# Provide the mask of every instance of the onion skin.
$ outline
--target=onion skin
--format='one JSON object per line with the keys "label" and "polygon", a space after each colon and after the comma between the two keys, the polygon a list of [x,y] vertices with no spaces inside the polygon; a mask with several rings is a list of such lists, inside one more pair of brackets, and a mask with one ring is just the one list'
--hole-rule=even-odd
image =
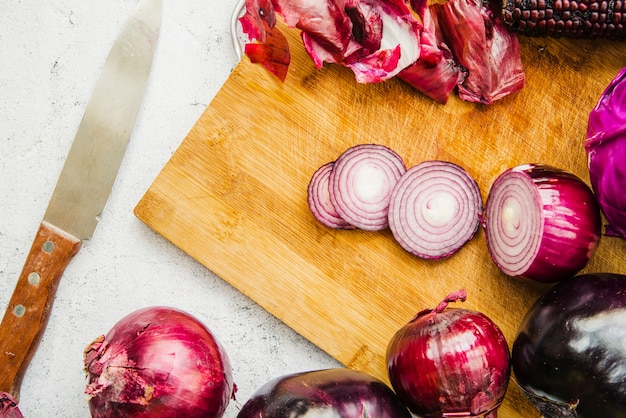
{"label": "onion skin", "polygon": [[422,417],[429,418],[470,416],[494,418],[507,390],[511,371],[509,349],[504,336],[496,324],[482,313],[458,308],[447,308],[447,303],[460,299],[465,300],[465,291],[460,291],[450,295],[435,309],[422,311],[394,335],[387,349],[387,364],[390,381],[395,391],[412,412]]}
{"label": "onion skin", "polygon": [[411,418],[410,413],[393,392],[385,383],[367,374],[346,368],[335,368],[287,375],[271,380],[257,390],[241,409],[236,418],[278,418],[311,416],[316,417],[369,418]]}
{"label": "onion skin", "polygon": [[608,273],[580,275],[558,283],[537,300],[528,311],[522,321],[512,349],[512,364],[517,383],[525,392],[536,407],[547,417],[580,418],[625,418],[626,412],[626,276]]}
{"label": "onion skin", "polygon": [[601,209],[608,221],[605,233],[609,236],[616,236],[626,239],[626,194],[624,190],[626,186],[626,133],[626,67],[625,66],[610,83],[589,115],[585,148],[587,155],[591,184]]}
{"label": "onion skin", "polygon": [[185,312],[167,307],[148,307],[134,312],[121,319],[107,334],[96,339],[85,349],[85,369],[88,374],[88,384],[85,392],[89,395],[89,405],[92,417],[130,417],[134,418],[149,417],[199,417],[220,418],[234,393],[231,368],[226,352],[210,331],[198,320]]}
{"label": "onion skin", "polygon": [[[384,81],[391,78],[417,60],[420,54],[419,41],[422,25],[413,15],[403,0],[360,0],[349,2],[330,0],[245,0],[246,13],[240,20],[244,32],[253,43],[248,43],[245,48],[247,54],[251,46],[265,44],[264,59],[255,60],[284,81],[290,61],[289,45],[285,42],[274,43],[271,38],[285,38],[276,27],[277,13],[288,26],[300,30],[303,46],[317,68],[321,68],[325,62],[342,65],[351,69],[358,83],[371,83]],[[275,71],[273,57],[280,57],[280,72]]]}
{"label": "onion skin", "polygon": [[467,70],[467,75],[458,86],[459,97],[466,101],[490,104],[522,89],[525,83],[525,75],[521,55],[521,48],[517,36],[511,32],[503,21],[499,9],[499,3],[479,0],[448,0],[444,2],[434,2],[430,8],[441,29],[442,39],[450,48],[459,65]]}
{"label": "onion skin", "polygon": [[[574,175],[558,168],[543,164],[524,164],[507,170],[499,176],[493,184],[488,196],[483,223],[488,249],[495,264],[506,274],[510,276],[545,283],[553,283],[573,276],[586,266],[598,247],[601,234],[601,217],[599,208],[592,191],[581,179]],[[515,196],[522,206],[528,201],[537,206],[536,214],[527,209],[519,215],[519,223],[536,222],[536,226],[526,231],[521,227],[515,227],[515,232],[507,233],[507,227],[501,222],[502,214],[497,212],[502,208],[505,196],[501,185],[512,178],[516,178],[532,191],[527,194]],[[500,248],[505,240],[514,241],[520,239],[519,233],[530,234],[533,245],[515,248],[510,247]],[[519,187],[510,193],[517,193]]]}

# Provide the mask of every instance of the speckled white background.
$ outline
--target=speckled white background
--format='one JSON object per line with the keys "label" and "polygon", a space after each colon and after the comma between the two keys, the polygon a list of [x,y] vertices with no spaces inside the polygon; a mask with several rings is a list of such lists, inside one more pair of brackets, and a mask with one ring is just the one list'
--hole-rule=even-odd
{"label": "speckled white background", "polygon": [[[339,365],[333,360],[137,219],[131,212],[221,86],[238,60],[231,42],[230,21],[237,0],[164,0],[162,29],[146,96],[120,172],[93,239],[86,242],[61,279],[48,327],[22,383],[20,407],[26,418],[51,417],[89,417],[81,355],[86,345],[132,310],[153,305],[171,305],[197,316],[214,332],[229,354],[238,391],[238,402],[231,402],[225,417],[235,417],[241,404],[264,382],[281,374]],[[109,49],[137,0],[86,1],[82,0],[10,0],[2,3],[0,20],[0,310],[5,309],[87,103]]]}

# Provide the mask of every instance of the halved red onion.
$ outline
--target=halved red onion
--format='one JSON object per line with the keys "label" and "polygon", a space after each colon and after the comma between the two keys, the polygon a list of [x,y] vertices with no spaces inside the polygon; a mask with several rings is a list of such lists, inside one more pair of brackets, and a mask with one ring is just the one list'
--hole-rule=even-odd
{"label": "halved red onion", "polygon": [[360,229],[372,231],[382,230],[388,227],[388,211],[391,193],[399,179],[407,170],[402,158],[396,152],[385,146],[377,144],[359,144],[344,151],[335,162],[329,178],[329,184],[330,200],[338,214],[349,223]]}
{"label": "halved red onion", "polygon": [[507,275],[541,282],[552,283],[572,276],[582,269],[594,254],[599,242],[601,229],[601,220],[599,208],[591,189],[578,177],[555,167],[539,164],[523,164],[505,171],[494,182],[489,193],[483,222],[488,249],[495,264]]}
{"label": "halved red onion", "polygon": [[316,220],[328,227],[338,229],[355,229],[355,227],[346,221],[338,214],[330,200],[329,191],[329,180],[331,171],[335,162],[329,162],[320,167],[313,175],[309,183],[308,189],[307,200],[310,209]]}
{"label": "halved red onion", "polygon": [[395,239],[404,249],[421,258],[436,259],[449,256],[455,253],[474,236],[480,224],[480,214],[482,210],[482,200],[478,184],[461,166],[445,161],[432,160],[423,162],[410,168],[400,179],[393,191],[389,209],[389,226]]}

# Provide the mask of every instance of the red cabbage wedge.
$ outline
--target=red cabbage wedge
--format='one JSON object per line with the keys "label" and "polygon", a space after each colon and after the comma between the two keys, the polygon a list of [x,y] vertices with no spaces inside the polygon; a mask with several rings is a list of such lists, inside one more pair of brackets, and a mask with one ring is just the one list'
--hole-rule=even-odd
{"label": "red cabbage wedge", "polygon": [[236,418],[334,417],[351,418],[411,418],[410,413],[390,388],[383,382],[365,373],[345,368],[326,369],[287,375],[271,380],[257,390],[241,409]]}
{"label": "red cabbage wedge", "polygon": [[599,209],[591,189],[578,177],[561,169],[541,164],[524,164],[506,170],[493,183],[488,195],[483,222],[488,249],[495,264],[507,275],[542,282],[552,283],[573,276],[586,266],[598,247],[601,230],[601,218]]}
{"label": "red cabbage wedge", "polygon": [[512,364],[517,383],[527,395],[533,404],[547,417],[576,418],[626,418],[626,276],[608,273],[597,273],[578,276],[558,283],[537,300],[529,309],[522,321],[512,348]]}
{"label": "red cabbage wedge", "polygon": [[617,236],[626,239],[626,113],[626,67],[624,67],[610,83],[605,90],[589,116],[587,134],[585,145],[588,161],[591,184],[603,213],[608,221],[606,236]]}

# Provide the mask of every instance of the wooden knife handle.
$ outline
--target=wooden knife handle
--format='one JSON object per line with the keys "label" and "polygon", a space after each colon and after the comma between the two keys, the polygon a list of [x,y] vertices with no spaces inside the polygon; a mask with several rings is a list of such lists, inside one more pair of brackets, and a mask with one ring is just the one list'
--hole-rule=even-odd
{"label": "wooden knife handle", "polygon": [[0,391],[9,392],[18,402],[20,384],[27,367],[35,352],[48,320],[58,284],[64,270],[81,246],[82,241],[43,221],[39,228],[0,326]]}

